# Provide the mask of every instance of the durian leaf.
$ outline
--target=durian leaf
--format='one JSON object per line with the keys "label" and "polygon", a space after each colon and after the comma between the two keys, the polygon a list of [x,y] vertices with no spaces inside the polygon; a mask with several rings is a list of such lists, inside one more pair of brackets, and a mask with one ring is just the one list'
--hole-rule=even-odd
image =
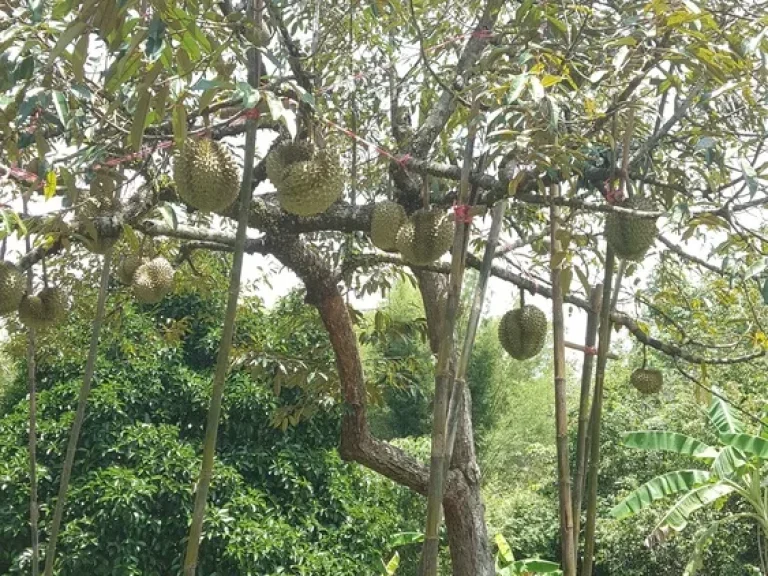
{"label": "durian leaf", "polygon": [[768,459],[768,440],[760,437],[744,433],[739,433],[735,434],[730,433],[726,434],[721,434],[721,440],[725,443],[742,451],[764,460]]}
{"label": "durian leaf", "polygon": [[175,144],[178,148],[182,148],[187,136],[187,116],[186,109],[183,103],[183,99],[182,99],[173,107],[172,121],[172,125]]}
{"label": "durian leaf", "polygon": [[650,547],[665,540],[670,530],[680,532],[687,526],[689,518],[693,513],[723,497],[728,496],[736,490],[735,486],[722,482],[714,484],[709,484],[693,489],[678,500],[674,506],[670,508],[654,530],[646,540],[646,544]]}
{"label": "durian leaf", "polygon": [[140,150],[146,125],[146,120],[150,102],[150,92],[146,89],[141,95],[137,104],[130,136],[130,143],[132,148],[137,152]]}
{"label": "durian leaf", "polygon": [[175,212],[173,208],[170,204],[166,203],[161,206],[157,209],[165,222],[174,229],[176,229],[178,225],[178,220]]}
{"label": "durian leaf", "polygon": [[701,470],[682,470],[668,473],[655,477],[632,492],[610,511],[610,516],[618,520],[630,517],[647,508],[654,502],[676,493],[690,490],[709,481],[712,475],[707,471]]}
{"label": "durian leaf", "polygon": [[46,173],[44,188],[44,196],[46,200],[50,199],[56,194],[57,182],[57,176],[55,171],[51,170]]}
{"label": "durian leaf", "polygon": [[750,193],[750,199],[752,199],[758,190],[758,183],[756,170],[749,162],[746,158],[742,157],[741,160],[741,169]]}
{"label": "durian leaf", "polygon": [[743,425],[739,419],[734,415],[726,401],[714,395],[708,413],[709,419],[716,428],[719,434],[739,434],[743,432]]}
{"label": "durian leaf", "polygon": [[66,48],[73,40],[81,35],[87,29],[87,23],[79,20],[76,20],[71,22],[67,29],[62,33],[50,54],[49,59],[49,66],[53,65],[58,57],[63,53]]}
{"label": "durian leaf", "polygon": [[720,454],[718,450],[693,437],[678,433],[665,431],[640,431],[627,433],[624,437],[623,444],[626,446],[639,449],[667,451],[707,459],[714,459]]}
{"label": "durian leaf", "polygon": [[498,550],[498,559],[496,560],[506,563],[510,562],[514,562],[514,555],[511,548],[501,532],[496,534],[496,535],[494,540],[497,546]]}

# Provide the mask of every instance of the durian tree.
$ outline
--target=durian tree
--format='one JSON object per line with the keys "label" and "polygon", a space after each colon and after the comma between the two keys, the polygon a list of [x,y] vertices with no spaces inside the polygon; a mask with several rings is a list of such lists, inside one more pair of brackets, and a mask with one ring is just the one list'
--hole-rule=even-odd
{"label": "durian tree", "polygon": [[[676,297],[670,283],[661,303],[644,300],[644,278],[655,262],[672,262],[677,273],[693,279],[701,269],[723,276],[722,299],[744,291],[768,301],[765,168],[766,66],[765,8],[759,2],[667,0],[589,4],[480,1],[264,2],[264,22],[250,16],[242,3],[159,0],[7,2],[0,6],[0,168],[3,235],[10,240],[0,274],[1,308],[11,313],[36,294],[18,294],[16,274],[56,257],[63,270],[90,262],[88,253],[121,252],[116,273],[145,302],[158,301],[172,286],[170,263],[193,267],[197,251],[233,251],[236,246],[235,221],[240,221],[239,248],[290,269],[306,286],[308,302],[317,307],[335,352],[338,392],[345,407],[339,453],[423,495],[437,484],[455,576],[492,575],[493,557],[485,523],[467,387],[460,388],[460,402],[436,402],[437,435],[455,431],[455,444],[444,479],[410,455],[372,436],[368,425],[366,384],[355,329],[355,314],[345,297],[384,291],[395,275],[412,275],[422,293],[432,351],[441,354],[445,391],[453,390],[453,322],[464,267],[480,268],[491,219],[483,211],[505,201],[499,248],[484,270],[517,291],[553,298],[558,391],[565,390],[562,305],[594,313],[589,297],[596,282],[603,282],[602,326],[593,399],[593,432],[599,432],[601,392],[612,327],[647,346],[649,354],[664,354],[701,371],[705,365],[765,360],[768,343],[756,300],[735,341],[710,332],[705,340],[691,340],[648,311],[673,303],[695,322],[704,305]],[[566,576],[576,574],[574,520],[582,510],[569,511],[572,468],[596,482],[599,453],[569,464],[567,445],[559,444],[562,564]],[[178,253],[158,262],[151,248],[155,237],[179,241]],[[591,573],[595,513],[587,515],[583,574]],[[510,315],[504,339],[508,348],[532,327],[518,325],[523,312]],[[591,371],[584,378],[581,421],[588,420]],[[262,55],[263,70],[254,77],[246,55],[254,48]],[[242,152],[242,135],[256,124],[258,146]],[[236,203],[236,183],[249,182],[250,202]],[[28,234],[35,247],[26,253],[11,240]],[[27,217],[20,208],[22,195],[35,207]],[[558,411],[558,438],[567,423]]]}

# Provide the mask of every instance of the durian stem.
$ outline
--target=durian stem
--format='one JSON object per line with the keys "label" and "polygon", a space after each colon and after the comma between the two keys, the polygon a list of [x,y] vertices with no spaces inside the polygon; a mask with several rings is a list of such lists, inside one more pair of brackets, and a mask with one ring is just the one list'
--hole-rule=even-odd
{"label": "durian stem", "polygon": [[[38,522],[39,516],[37,484],[36,446],[37,442],[36,429],[37,410],[36,405],[36,336],[34,327],[29,327],[27,335],[28,339],[27,354],[29,409],[28,454],[29,459],[30,493],[29,505],[30,509],[31,551],[31,562],[32,576],[39,576],[39,535]],[[27,272],[26,283],[27,294],[32,294],[34,277],[33,267],[30,266]],[[26,252],[30,253],[32,249],[30,234],[26,234],[25,238]],[[23,196],[23,215],[28,216],[28,201],[26,196]],[[4,238],[2,246],[2,255],[0,261],[4,257],[6,244]]]}
{"label": "durian stem", "polygon": [[560,243],[558,239],[560,223],[560,211],[554,200],[560,195],[559,184],[551,185],[550,194],[551,202],[550,209],[551,261],[550,265],[551,275],[553,316],[555,409],[558,474],[558,485],[560,516],[561,559],[563,576],[576,576],[576,562],[570,468],[569,462],[568,430],[566,396],[566,373],[564,331],[563,296],[561,282],[562,260]]}
{"label": "durian stem", "polygon": [[591,385],[594,365],[594,356],[593,351],[597,341],[597,335],[599,323],[599,316],[602,300],[602,285],[598,284],[592,288],[590,296],[590,308],[587,312],[587,324],[585,338],[585,349],[583,357],[580,398],[576,447],[573,495],[574,545],[577,551],[580,533],[582,503],[585,484],[585,471],[588,454],[587,433],[588,429]]}
{"label": "durian stem", "polygon": [[110,275],[110,265],[112,254],[111,247],[103,257],[96,311],[92,326],[92,331],[83,380],[79,393],[75,417],[74,421],[70,430],[66,454],[61,476],[56,504],[50,529],[45,561],[44,576],[52,576],[57,542],[66,501],[68,488],[80,433],[84,420],[86,407],[95,370],[100,334],[104,318]]}
{"label": "durian stem", "polygon": [[[435,390],[429,485],[428,489],[426,526],[419,573],[423,576],[437,576],[439,541],[439,529],[442,518],[442,502],[446,467],[447,425],[449,394],[453,379],[451,359],[455,357],[454,334],[458,304],[462,286],[466,259],[466,250],[470,226],[462,222],[456,222],[452,255],[452,260],[442,333],[438,349]],[[469,178],[473,165],[473,151],[477,128],[476,118],[479,108],[477,99],[470,112],[467,139],[465,146],[458,204],[465,205],[468,201],[470,194]]]}
{"label": "durian stem", "polygon": [[448,470],[452,458],[464,394],[464,388],[466,381],[466,377],[485,298],[487,286],[491,271],[506,206],[506,200],[502,199],[496,205],[493,210],[491,226],[488,237],[478,280],[474,293],[462,349],[450,398],[448,413],[446,457],[444,464],[444,477],[447,476]]}
{"label": "durian stem", "polygon": [[[184,562],[184,576],[196,576],[200,545],[208,494],[213,470],[216,442],[225,382],[229,367],[229,358],[232,344],[240,287],[252,189],[253,163],[256,150],[256,122],[250,118],[246,133],[244,163],[239,202],[238,224],[235,241],[233,259],[229,283],[228,298],[217,359],[210,404],[207,417],[201,469],[196,488],[195,500]],[[252,47],[248,53],[248,82],[257,89],[260,75],[261,63],[260,53]],[[249,0],[247,9],[249,14],[254,14],[257,30],[262,24],[262,0]]]}
{"label": "durian stem", "polygon": [[615,259],[613,250],[609,246],[606,252],[602,304],[600,312],[599,340],[594,389],[589,429],[589,456],[587,484],[586,518],[584,544],[584,554],[581,576],[591,576],[593,567],[595,540],[597,497],[597,484],[599,468],[601,415],[605,374],[608,352],[610,346],[611,328],[610,314],[611,310],[611,292]]}

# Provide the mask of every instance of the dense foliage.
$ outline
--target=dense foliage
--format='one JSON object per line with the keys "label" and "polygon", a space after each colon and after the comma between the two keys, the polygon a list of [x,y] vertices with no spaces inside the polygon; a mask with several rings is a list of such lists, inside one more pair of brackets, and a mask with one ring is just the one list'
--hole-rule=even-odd
{"label": "dense foliage", "polygon": [[[192,501],[190,489],[199,466],[198,444],[202,434],[215,351],[217,316],[222,305],[221,292],[204,297],[184,291],[151,308],[141,309],[122,301],[119,317],[113,316],[103,338],[96,377],[74,475],[59,559],[60,574],[110,574],[163,575],[177,573]],[[282,430],[276,414],[295,403],[296,390],[285,388],[274,394],[273,379],[242,368],[229,376],[211,502],[208,512],[201,574],[343,574],[378,573],[391,536],[401,530],[417,528],[399,512],[419,509],[408,493],[382,478],[340,461],[335,449],[339,415],[334,403],[319,406],[312,418]],[[0,424],[0,573],[28,573],[28,473],[26,447],[25,367],[20,363],[16,380],[2,383],[4,412]],[[55,343],[67,334],[80,335],[90,324],[88,315],[77,317],[39,351],[39,460],[41,467],[42,530],[46,530],[74,403],[82,376],[80,360],[56,353]],[[238,340],[241,348],[259,346],[259,353],[273,357],[303,357],[317,351],[327,339],[314,314],[293,294],[268,311],[252,298],[241,307]],[[184,328],[169,329],[181,321]]]}

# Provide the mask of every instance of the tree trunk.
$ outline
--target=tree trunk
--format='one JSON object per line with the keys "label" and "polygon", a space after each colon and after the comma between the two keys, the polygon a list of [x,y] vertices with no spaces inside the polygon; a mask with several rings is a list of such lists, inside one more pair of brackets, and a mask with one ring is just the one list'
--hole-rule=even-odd
{"label": "tree trunk", "polygon": [[465,477],[459,488],[448,494],[444,500],[444,516],[447,529],[452,563],[452,570],[453,576],[493,576],[494,572],[493,559],[487,534],[484,513],[484,507],[480,491],[479,477],[477,482],[468,482]]}

